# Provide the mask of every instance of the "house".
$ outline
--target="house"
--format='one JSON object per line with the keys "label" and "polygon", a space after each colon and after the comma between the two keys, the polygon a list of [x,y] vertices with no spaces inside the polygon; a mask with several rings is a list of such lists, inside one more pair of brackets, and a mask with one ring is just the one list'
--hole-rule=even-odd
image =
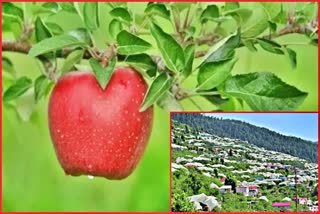
{"label": "house", "polygon": [[273,202],[272,205],[272,207],[277,208],[281,210],[289,210],[291,205],[291,202]]}
{"label": "house", "polygon": [[255,185],[250,185],[248,186],[249,190],[249,195],[254,196],[256,196],[258,193],[258,187]]}
{"label": "house", "polygon": [[249,187],[247,186],[241,185],[237,187],[236,188],[236,193],[242,193],[246,196],[249,196]]}
{"label": "house", "polygon": [[288,186],[289,187],[291,188],[295,186],[295,183],[289,183]]}
{"label": "house", "polygon": [[[206,211],[210,211],[217,206],[217,207],[221,208],[221,206],[217,200],[214,196],[208,196],[202,193],[203,194],[195,195],[188,197],[189,201],[193,203],[195,209],[198,210]],[[204,209],[204,205],[205,205],[207,209]]]}
{"label": "house", "polygon": [[256,176],[255,181],[261,181],[265,179],[262,177],[257,177]]}
{"label": "house", "polygon": [[[298,201],[300,205],[306,205],[307,204],[308,198],[306,197],[298,197]],[[296,197],[293,197],[292,200],[295,201],[296,201]]]}
{"label": "house", "polygon": [[187,149],[187,147],[186,146],[182,146],[175,144],[172,143],[171,146],[173,150],[182,151]]}
{"label": "house", "polygon": [[230,185],[223,185],[225,186],[221,186],[219,189],[220,193],[224,194],[228,192],[231,192],[232,190],[232,186]]}
{"label": "house", "polygon": [[187,163],[183,166],[188,167],[193,167],[195,165],[192,163]]}
{"label": "house", "polygon": [[287,177],[285,176],[279,176],[279,180],[280,179],[283,181],[287,180]]}
{"label": "house", "polygon": [[309,209],[311,212],[318,212],[318,206],[314,205],[312,206],[310,206]]}

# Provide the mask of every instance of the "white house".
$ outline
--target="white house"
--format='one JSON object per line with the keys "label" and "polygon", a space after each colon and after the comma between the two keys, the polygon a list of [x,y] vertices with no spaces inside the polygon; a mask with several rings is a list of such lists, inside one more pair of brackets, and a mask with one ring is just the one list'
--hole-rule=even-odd
{"label": "white house", "polygon": [[231,192],[232,188],[232,186],[230,185],[223,185],[225,186],[221,186],[219,189],[220,193],[225,194],[223,193]]}

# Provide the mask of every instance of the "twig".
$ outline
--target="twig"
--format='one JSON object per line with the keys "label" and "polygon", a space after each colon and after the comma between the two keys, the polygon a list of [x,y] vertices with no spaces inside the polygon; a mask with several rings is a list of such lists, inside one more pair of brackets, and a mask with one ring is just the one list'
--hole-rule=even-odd
{"label": "twig", "polygon": [[217,42],[220,38],[220,36],[216,34],[207,34],[203,36],[196,39],[195,38],[195,43],[200,46],[201,45],[205,45],[203,44],[210,45],[211,45]]}
{"label": "twig", "polygon": [[184,29],[187,29],[189,26],[188,21],[191,8],[190,6],[187,11],[187,12],[183,26]]}

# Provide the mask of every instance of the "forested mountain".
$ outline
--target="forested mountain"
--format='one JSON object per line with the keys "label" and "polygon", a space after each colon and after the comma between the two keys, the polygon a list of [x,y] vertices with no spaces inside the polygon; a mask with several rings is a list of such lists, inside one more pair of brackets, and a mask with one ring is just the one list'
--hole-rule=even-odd
{"label": "forested mountain", "polygon": [[172,113],[172,119],[188,125],[195,128],[199,131],[203,131],[217,136],[222,137],[234,138],[242,140],[247,141],[251,144],[271,150],[288,154],[308,160],[312,162],[318,162],[318,145],[306,140],[296,137],[283,135],[274,131],[268,130],[270,129],[260,127],[244,122],[236,120],[218,118],[214,117],[210,117],[200,114],[186,114]]}

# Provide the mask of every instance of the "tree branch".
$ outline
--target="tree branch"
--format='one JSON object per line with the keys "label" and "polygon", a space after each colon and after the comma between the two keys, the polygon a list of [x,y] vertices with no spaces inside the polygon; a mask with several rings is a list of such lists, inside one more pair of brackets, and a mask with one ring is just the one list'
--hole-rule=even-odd
{"label": "tree branch", "polygon": [[[6,51],[17,52],[21,53],[28,54],[32,46],[29,44],[24,42],[6,41],[2,41],[2,51]],[[62,50],[63,51],[57,53],[57,57],[61,57],[64,58],[68,56],[74,49],[66,48]],[[84,59],[89,59],[92,57],[90,53],[87,51],[86,51],[83,56]],[[96,54],[99,55],[101,54],[97,50]]]}

